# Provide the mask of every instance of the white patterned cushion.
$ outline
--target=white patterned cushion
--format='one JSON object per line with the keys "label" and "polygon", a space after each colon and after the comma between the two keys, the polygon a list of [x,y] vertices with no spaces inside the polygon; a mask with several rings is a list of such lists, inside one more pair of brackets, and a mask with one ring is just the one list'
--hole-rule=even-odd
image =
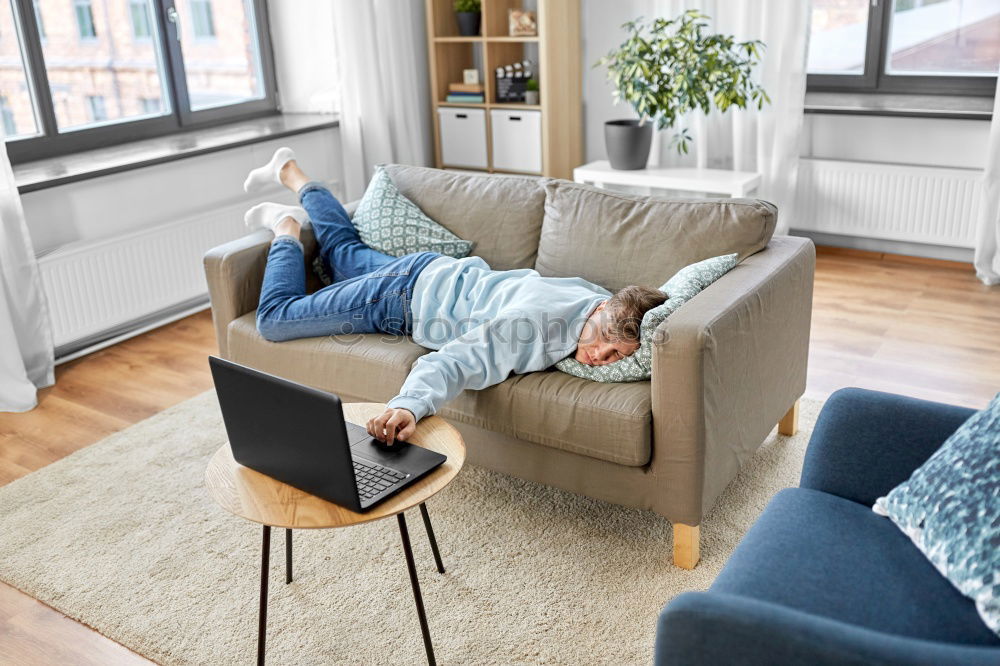
{"label": "white patterned cushion", "polygon": [[687,266],[681,269],[660,288],[668,297],[664,303],[645,312],[640,331],[640,347],[636,352],[625,358],[606,365],[592,366],[578,362],[571,356],[561,360],[554,365],[557,369],[575,376],[600,382],[635,382],[649,379],[652,371],[652,337],[654,332],[665,319],[679,307],[734,267],[738,261],[737,253],[710,258]]}
{"label": "white patterned cushion", "polygon": [[874,511],[888,517],[905,533],[931,562],[962,594],[973,600],[985,624],[1000,637],[1000,393],[985,409],[974,414],[907,480],[876,501]]}
{"label": "white patterned cushion", "polygon": [[379,166],[354,214],[352,220],[359,233],[361,240],[370,247],[391,256],[399,257],[418,252],[431,251],[455,258],[466,257],[471,251],[474,243],[463,240],[429,217],[399,191],[384,168]]}

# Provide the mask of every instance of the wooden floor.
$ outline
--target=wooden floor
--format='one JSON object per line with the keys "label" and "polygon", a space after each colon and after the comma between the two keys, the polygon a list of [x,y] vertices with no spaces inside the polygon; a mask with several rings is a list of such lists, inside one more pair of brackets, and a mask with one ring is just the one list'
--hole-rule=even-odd
{"label": "wooden floor", "polygon": [[[987,288],[976,280],[970,267],[821,248],[817,264],[812,337],[807,396],[821,399],[843,386],[859,386],[981,408],[1000,388],[1000,288]],[[56,386],[40,391],[38,408],[25,414],[0,414],[0,484],[7,483],[211,387],[206,355],[217,351],[210,316],[206,311],[58,367]],[[0,655],[4,664],[119,664],[148,662],[112,641],[6,585],[0,584]]]}

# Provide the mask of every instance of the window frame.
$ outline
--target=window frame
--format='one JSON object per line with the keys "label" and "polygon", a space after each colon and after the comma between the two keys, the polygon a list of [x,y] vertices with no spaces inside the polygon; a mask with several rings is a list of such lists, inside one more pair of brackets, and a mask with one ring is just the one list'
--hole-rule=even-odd
{"label": "window frame", "polygon": [[24,55],[26,75],[35,108],[37,136],[7,140],[6,145],[11,162],[16,164],[144,139],[159,137],[211,126],[279,113],[277,101],[277,89],[266,0],[248,0],[253,9],[263,88],[263,98],[194,111],[190,109],[186,74],[178,35],[179,25],[169,18],[172,9],[177,12],[173,0],[151,0],[151,29],[163,45],[162,74],[166,96],[160,102],[168,102],[170,111],[161,116],[108,122],[95,126],[59,133],[42,48],[44,38],[39,38],[33,0],[12,0],[18,34]]}
{"label": "window frame", "polygon": [[838,74],[819,74],[807,73],[807,92],[888,93],[915,94],[993,96],[997,85],[997,76],[969,76],[905,75],[884,73],[889,54],[889,37],[891,26],[893,0],[869,0],[864,72],[860,75]]}
{"label": "window frame", "polygon": [[[31,0],[33,15],[33,20],[35,21],[37,28],[37,34],[39,34],[41,41],[44,43],[47,37],[44,22],[42,19],[40,8],[38,4],[39,0]],[[15,15],[15,20],[17,20],[16,11],[17,13],[16,2],[14,7]]]}

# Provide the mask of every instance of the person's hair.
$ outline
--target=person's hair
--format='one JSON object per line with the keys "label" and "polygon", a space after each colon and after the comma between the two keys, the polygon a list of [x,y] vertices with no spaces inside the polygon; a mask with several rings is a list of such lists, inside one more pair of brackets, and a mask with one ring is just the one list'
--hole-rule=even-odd
{"label": "person's hair", "polygon": [[621,289],[606,302],[605,311],[607,313],[604,333],[613,339],[633,341],[638,342],[640,338],[640,330],[643,317],[646,312],[666,301],[667,295],[659,290],[644,286],[631,285]]}

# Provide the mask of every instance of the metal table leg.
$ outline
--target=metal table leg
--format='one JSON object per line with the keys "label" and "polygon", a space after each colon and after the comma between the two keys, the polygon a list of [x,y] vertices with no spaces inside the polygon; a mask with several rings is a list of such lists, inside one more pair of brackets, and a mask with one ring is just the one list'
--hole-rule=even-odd
{"label": "metal table leg", "polygon": [[416,570],[404,514],[400,512],[397,516],[404,551],[419,619],[428,662],[432,666],[436,665],[430,634],[425,613]]}
{"label": "metal table leg", "polygon": [[445,573],[445,569],[442,561],[427,509],[423,501],[419,506],[423,520],[429,539],[436,565],[439,573]]}
{"label": "metal table leg", "polygon": [[293,580],[292,567],[292,529],[286,529],[286,538],[285,542],[286,560],[286,584],[290,584]]}
{"label": "metal table leg", "polygon": [[259,623],[257,664],[260,666],[264,665],[266,630],[266,622],[269,568],[270,535],[271,527],[267,525],[263,525],[263,536],[261,566],[261,577]]}

